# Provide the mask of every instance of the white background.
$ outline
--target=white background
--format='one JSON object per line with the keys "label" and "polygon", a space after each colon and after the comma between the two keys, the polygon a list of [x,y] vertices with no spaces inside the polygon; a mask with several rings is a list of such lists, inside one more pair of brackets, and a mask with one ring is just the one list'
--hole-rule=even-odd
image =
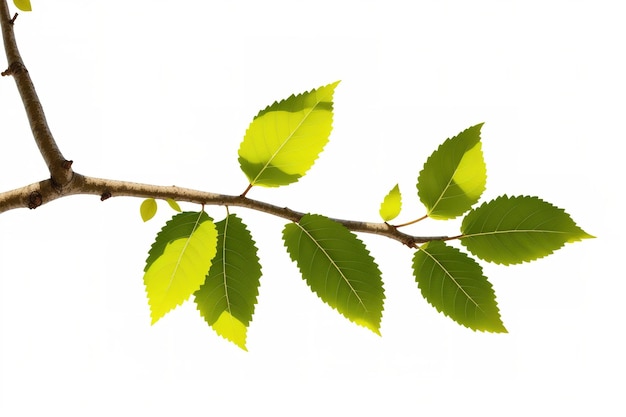
{"label": "white background", "polygon": [[[337,217],[377,221],[379,200],[398,181],[404,194],[403,221],[423,215],[415,190],[416,177],[428,155],[445,139],[476,123],[485,122],[482,138],[489,178],[483,201],[502,194],[535,195],[566,209],[583,229],[599,238],[567,246],[548,258],[518,266],[483,265],[494,286],[508,334],[477,334],[440,315],[421,298],[410,269],[412,252],[396,242],[373,236],[362,236],[383,271],[387,294],[380,337],[347,321],[317,299],[301,279],[280,241],[284,221],[242,209],[232,209],[246,221],[258,244],[263,272],[257,308],[248,336],[248,353],[212,333],[188,302],[151,327],[142,279],[144,262],[154,236],[173,212],[163,203],[156,219],[144,225],[139,216],[140,199],[79,196],[62,199],[34,210],[14,210],[0,215],[0,415],[77,415],[427,415],[624,415],[624,276],[619,237],[623,236],[622,171],[626,85],[623,44],[626,34],[620,2],[602,1],[199,1],[33,1],[34,12],[20,14],[15,27],[21,50],[63,154],[80,174],[238,194],[247,186],[237,162],[237,149],[250,120],[262,108],[276,100],[338,80],[333,134],[319,160],[299,183],[282,189],[253,189],[248,196],[296,209]],[[47,178],[47,170],[35,147],[12,78],[0,78],[0,190],[8,190]],[[459,222],[426,221],[411,231],[416,234],[456,234]],[[225,209],[209,206],[209,214],[220,220]]]}

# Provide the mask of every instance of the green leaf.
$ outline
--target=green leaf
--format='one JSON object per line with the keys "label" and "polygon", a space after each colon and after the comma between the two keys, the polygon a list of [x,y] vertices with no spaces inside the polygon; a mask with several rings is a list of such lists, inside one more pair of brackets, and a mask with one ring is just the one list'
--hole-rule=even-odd
{"label": "green leaf", "polygon": [[140,207],[140,213],[142,218],[144,222],[146,222],[154,217],[157,211],[157,204],[154,198],[148,198],[143,201]]}
{"label": "green leaf", "polygon": [[382,219],[386,222],[390,221],[397,217],[401,211],[402,201],[401,193],[397,184],[385,197],[381,204],[379,212]]}
{"label": "green leaf", "polygon": [[252,318],[257,300],[261,274],[261,269],[254,240],[243,222],[236,215],[232,214],[216,224],[218,234],[217,241],[217,253],[204,283],[194,295],[198,310],[207,323],[220,335],[246,351],[247,329]]}
{"label": "green leaf", "polygon": [[283,238],[291,259],[296,262],[305,280],[312,290],[325,302],[352,321],[369,329],[378,334],[383,307],[384,292],[381,277],[381,273],[366,247],[355,235],[342,225],[323,216],[307,214],[298,222],[286,225],[283,232]]}
{"label": "green leaf", "polygon": [[414,256],[413,261],[413,268],[418,286],[424,298],[440,312],[448,316],[460,324],[474,330],[493,332],[507,332],[501,320],[494,292],[491,285],[482,272],[481,266],[474,260],[457,249],[449,246],[441,241],[431,241],[421,246]]}
{"label": "green leaf", "polygon": [[162,229],[157,235],[149,253],[144,270],[144,282],[151,311],[152,323],[155,323],[168,312],[185,301],[202,285],[211,266],[212,260],[216,254],[217,233],[213,220],[202,210],[201,212],[185,212],[175,215]]}
{"label": "green leaf", "polygon": [[307,172],[327,143],[332,128],[333,112],[333,92],[339,81],[326,86],[276,102],[260,112],[253,120],[247,130],[238,152],[240,165],[252,185],[275,187],[294,183]]}
{"label": "green leaf", "polygon": [[548,255],[561,247],[566,243],[594,237],[581,230],[563,209],[558,208],[536,197],[525,196],[511,197],[504,195],[481,205],[466,215],[462,223],[461,230],[463,234],[461,241],[472,253],[484,260],[501,264],[514,264],[537,259]]}
{"label": "green leaf", "polygon": [[428,159],[419,175],[417,186],[419,198],[428,210],[428,216],[435,219],[451,219],[463,214],[467,211],[478,201],[486,186],[486,167],[481,149],[480,134],[482,124],[478,124],[465,130],[454,137],[446,140]]}
{"label": "green leaf", "polygon": [[170,198],[167,198],[166,201],[171,208],[175,211],[177,212],[181,212],[182,211],[178,203],[174,200]]}
{"label": "green leaf", "polygon": [[19,10],[24,11],[32,11],[30,0],[14,0],[14,3]]}

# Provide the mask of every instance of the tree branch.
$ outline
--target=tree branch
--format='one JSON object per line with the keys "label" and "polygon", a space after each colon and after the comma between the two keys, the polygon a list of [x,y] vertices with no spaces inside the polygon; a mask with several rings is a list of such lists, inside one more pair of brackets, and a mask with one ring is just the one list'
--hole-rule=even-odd
{"label": "tree branch", "polygon": [[[97,195],[103,200],[113,197],[132,197],[165,199],[169,198],[181,202],[187,202],[205,205],[233,206],[246,208],[266,213],[295,222],[298,222],[305,213],[299,212],[285,207],[281,207],[257,200],[251,199],[243,195],[238,196],[213,193],[174,186],[163,186],[89,177],[74,172],[74,178],[68,186],[61,190],[53,185],[50,179],[31,184],[11,191],[0,193],[0,213],[13,209],[27,207],[32,209],[61,197],[80,194],[87,195]],[[331,219],[343,225],[351,231],[375,234],[396,240],[411,248],[415,248],[419,244],[434,240],[441,240],[450,239],[446,236],[432,236],[426,237],[409,235],[401,232],[395,227],[386,223],[379,223],[340,219]]]}
{"label": "tree branch", "polygon": [[46,120],[44,111],[26,67],[21,57],[14,34],[14,22],[10,15],[9,9],[6,0],[2,0],[0,4],[0,21],[8,67],[1,75],[5,76],[12,75],[15,81],[25,109],[35,141],[51,175],[52,184],[58,188],[64,188],[72,179],[73,173],[71,167],[71,161],[67,161],[63,156],[53,137]]}
{"label": "tree branch", "polygon": [[[62,197],[79,194],[98,195],[103,200],[113,197],[124,196],[166,199],[208,205],[237,206],[263,212],[295,222],[299,221],[304,213],[245,197],[247,192],[238,196],[218,194],[173,186],[161,186],[89,177],[74,172],[71,167],[73,163],[64,158],[49,129],[42,106],[37,95],[32,81],[20,55],[14,35],[14,20],[10,16],[6,0],[0,0],[0,20],[8,67],[1,75],[12,75],[19,91],[31,128],[35,140],[51,175],[50,179],[43,180],[14,190],[0,193],[0,213],[17,208],[35,208]],[[352,231],[376,234],[396,240],[412,248],[423,242],[448,239],[444,236],[424,237],[413,236],[401,232],[395,227],[386,223],[374,223],[340,219],[333,219]]]}

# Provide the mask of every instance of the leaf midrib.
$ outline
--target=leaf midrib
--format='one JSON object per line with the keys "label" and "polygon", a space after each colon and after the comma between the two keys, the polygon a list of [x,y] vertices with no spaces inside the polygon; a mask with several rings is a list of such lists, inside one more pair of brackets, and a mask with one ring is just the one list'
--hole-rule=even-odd
{"label": "leaf midrib", "polygon": [[330,262],[333,267],[337,270],[342,278],[346,283],[349,287],[351,291],[355,296],[360,304],[363,308],[366,313],[369,312],[366,306],[361,298],[341,269],[335,262],[332,258],[324,248],[318,244],[318,242],[307,230],[303,228],[300,224],[296,223],[296,224],[314,243],[318,248],[327,258]]}
{"label": "leaf midrib", "polygon": [[460,238],[483,236],[502,234],[515,233],[541,233],[564,234],[571,234],[571,232],[554,230],[534,229],[512,229],[508,230],[500,230],[485,232],[476,233],[468,234],[463,234]]}
{"label": "leaf midrib", "polygon": [[190,243],[191,238],[197,229],[201,218],[204,212],[200,211],[198,216],[192,229],[189,235],[186,239],[184,246],[181,251],[176,262],[175,266],[169,279],[168,285],[165,292],[168,293],[171,287],[183,257]]}
{"label": "leaf midrib", "polygon": [[481,307],[464,289],[457,281],[448,271],[449,270],[431,254],[426,250],[422,248],[418,249],[422,251],[440,267],[444,271],[445,275],[449,277],[454,283],[465,295],[481,312],[486,313]]}
{"label": "leaf midrib", "polygon": [[[304,122],[323,100],[320,99],[314,104],[308,112],[306,112],[302,119],[298,124],[283,141],[275,152],[271,155],[269,159],[264,165],[255,178],[251,182],[252,186],[256,183],[263,173],[280,152],[302,125]],[[263,117],[276,111],[267,113],[262,116]]]}

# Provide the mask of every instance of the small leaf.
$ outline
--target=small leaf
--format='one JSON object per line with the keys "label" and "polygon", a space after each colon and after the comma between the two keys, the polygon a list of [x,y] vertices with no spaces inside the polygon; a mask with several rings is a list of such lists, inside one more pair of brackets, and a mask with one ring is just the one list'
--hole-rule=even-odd
{"label": "small leaf", "polygon": [[32,11],[30,0],[14,0],[14,3],[19,10],[29,12],[27,11]]}
{"label": "small leaf", "polygon": [[171,208],[177,212],[181,212],[182,211],[178,203],[174,200],[170,198],[167,198],[166,200],[168,204]]}
{"label": "small leaf", "polygon": [[247,130],[238,152],[240,165],[252,185],[275,187],[294,183],[309,170],[326,144],[332,129],[333,111],[333,92],[339,81],[326,86],[276,102],[260,112],[253,120]]}
{"label": "small leaf", "polygon": [[386,222],[390,221],[397,217],[401,211],[402,201],[401,193],[397,184],[385,197],[381,204],[379,212],[382,219]]}
{"label": "small leaf", "polygon": [[481,205],[466,215],[462,223],[461,230],[463,234],[461,241],[473,254],[487,261],[503,264],[514,264],[537,259],[548,255],[561,247],[566,243],[594,237],[580,229],[565,211],[536,197],[523,196],[511,197],[504,195]]}
{"label": "small leaf", "polygon": [[286,225],[283,232],[283,238],[291,259],[296,262],[305,280],[312,290],[325,302],[352,321],[369,329],[378,334],[383,307],[384,293],[380,271],[365,246],[355,235],[342,225],[323,216],[307,214],[299,222]]}
{"label": "small leaf", "polygon": [[431,241],[421,246],[414,256],[413,261],[413,268],[418,286],[424,298],[440,312],[448,316],[460,324],[474,330],[493,332],[507,332],[501,320],[492,286],[483,274],[480,265],[474,260],[455,248],[451,247],[440,241]]}
{"label": "small leaf", "polygon": [[157,211],[157,204],[155,198],[148,198],[143,201],[140,207],[140,213],[142,218],[144,222],[146,222],[154,217]]}
{"label": "small leaf", "polygon": [[243,222],[235,214],[231,214],[216,224],[218,234],[217,241],[217,253],[204,283],[194,295],[198,310],[207,323],[220,335],[246,351],[247,329],[252,318],[257,300],[261,274],[261,269],[254,240]]}
{"label": "small leaf", "polygon": [[213,220],[203,211],[201,212],[185,212],[175,215],[162,229],[158,234],[149,252],[145,268],[144,280],[153,324],[168,312],[188,299],[190,295],[197,291],[204,282],[216,253],[217,233]]}
{"label": "small leaf", "polygon": [[478,124],[465,130],[454,137],[446,140],[428,159],[419,175],[417,186],[419,198],[428,210],[428,216],[435,219],[451,219],[463,214],[467,211],[478,201],[486,186],[486,167],[481,149],[480,132],[482,124]]}

